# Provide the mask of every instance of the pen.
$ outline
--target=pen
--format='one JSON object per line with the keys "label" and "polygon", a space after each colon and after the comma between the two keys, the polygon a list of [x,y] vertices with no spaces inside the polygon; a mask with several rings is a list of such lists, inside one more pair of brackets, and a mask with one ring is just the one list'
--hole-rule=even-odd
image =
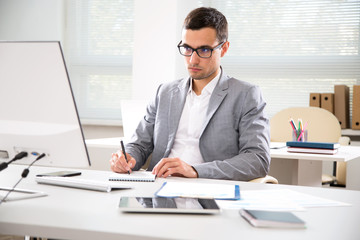
{"label": "pen", "polygon": [[292,128],[294,132],[295,136],[297,136],[297,130],[293,119],[291,117],[289,121]]}
{"label": "pen", "polygon": [[[121,145],[122,151],[125,157],[126,162],[128,163],[128,159],[127,158],[125,149],[123,141],[122,140],[120,141]],[[128,171],[129,176],[130,175],[130,171]]]}
{"label": "pen", "polygon": [[302,129],[302,124],[301,119],[298,119],[298,133],[297,137],[299,137],[301,133]]}
{"label": "pen", "polygon": [[297,140],[298,141],[300,141],[302,134],[303,136],[303,140],[305,138],[304,133],[306,126],[307,128],[307,123],[306,121],[305,125],[302,130]]}

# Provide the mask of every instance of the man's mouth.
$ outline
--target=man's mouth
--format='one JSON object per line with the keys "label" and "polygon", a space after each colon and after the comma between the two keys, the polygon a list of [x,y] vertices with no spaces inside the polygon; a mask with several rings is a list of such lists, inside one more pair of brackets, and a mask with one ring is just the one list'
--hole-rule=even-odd
{"label": "man's mouth", "polygon": [[201,68],[195,67],[188,67],[189,70],[194,72],[198,72],[202,70]]}

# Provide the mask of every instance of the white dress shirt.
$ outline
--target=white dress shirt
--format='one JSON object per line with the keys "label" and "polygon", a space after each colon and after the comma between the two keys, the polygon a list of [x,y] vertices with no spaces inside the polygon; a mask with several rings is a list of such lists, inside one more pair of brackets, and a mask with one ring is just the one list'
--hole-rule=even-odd
{"label": "white dress shirt", "polygon": [[217,83],[218,83],[221,72],[204,87],[200,95],[196,95],[192,88],[192,81],[191,81],[189,90],[187,94],[186,100],[180,120],[175,139],[174,144],[170,153],[169,158],[177,157],[188,164],[192,165],[204,162],[203,158],[200,152],[199,143],[200,133],[202,129],[204,123],[209,102],[212,93]]}

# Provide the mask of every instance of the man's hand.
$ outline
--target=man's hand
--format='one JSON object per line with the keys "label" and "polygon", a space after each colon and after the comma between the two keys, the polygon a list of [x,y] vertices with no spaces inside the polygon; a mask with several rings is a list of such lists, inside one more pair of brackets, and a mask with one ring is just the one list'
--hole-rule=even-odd
{"label": "man's hand", "polygon": [[192,178],[196,178],[199,176],[198,175],[194,168],[190,165],[186,163],[178,158],[163,158],[162,160],[157,163],[153,169],[152,173],[156,175],[158,177],[163,177],[165,178],[171,175],[174,176],[178,176]]}
{"label": "man's hand", "polygon": [[120,151],[117,152],[112,154],[110,161],[111,170],[118,173],[127,173],[129,170],[131,173],[133,167],[135,167],[136,161],[131,155],[127,154],[128,163],[126,160],[124,154]]}

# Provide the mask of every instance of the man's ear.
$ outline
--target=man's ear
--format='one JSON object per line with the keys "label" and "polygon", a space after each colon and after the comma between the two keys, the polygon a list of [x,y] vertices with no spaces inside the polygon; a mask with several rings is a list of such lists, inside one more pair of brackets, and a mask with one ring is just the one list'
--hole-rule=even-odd
{"label": "man's ear", "polygon": [[230,43],[227,41],[223,44],[221,54],[221,58],[222,57],[225,55],[229,48]]}

